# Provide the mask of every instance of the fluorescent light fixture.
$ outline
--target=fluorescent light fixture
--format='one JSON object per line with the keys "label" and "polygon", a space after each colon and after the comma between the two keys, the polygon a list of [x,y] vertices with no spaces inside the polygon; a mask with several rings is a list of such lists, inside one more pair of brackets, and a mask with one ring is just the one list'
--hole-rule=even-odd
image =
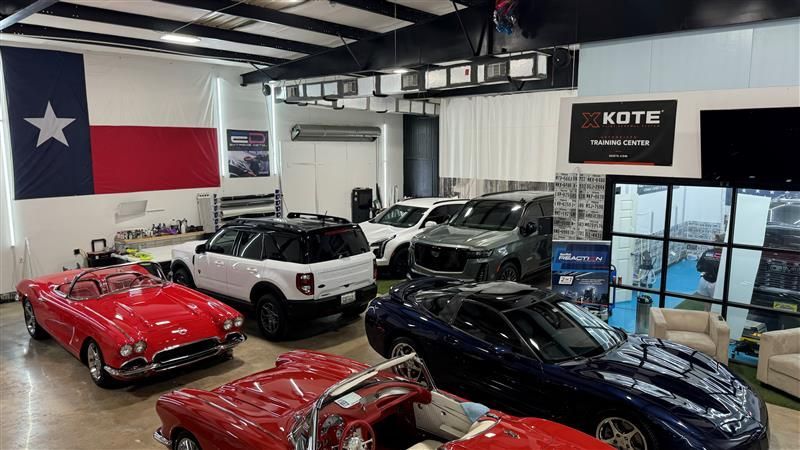
{"label": "fluorescent light fixture", "polygon": [[192,36],[183,35],[175,34],[165,34],[160,37],[161,41],[162,40],[175,43],[187,44],[191,44],[200,42],[200,39]]}
{"label": "fluorescent light fixture", "polygon": [[389,203],[389,191],[388,168],[388,128],[387,123],[383,123],[382,128],[382,143],[383,165],[383,174],[384,194],[385,204],[381,206],[387,207],[391,206]]}
{"label": "fluorescent light fixture", "polygon": [[[6,140],[9,135],[9,125],[5,101],[0,103],[0,165],[2,165],[6,205],[5,205],[9,229],[9,244],[12,248],[16,246],[16,237],[14,207],[14,197],[13,184],[13,172],[11,158],[11,150],[10,145],[6,147]],[[4,82],[2,62],[0,60],[0,98],[6,99],[5,83]]]}
{"label": "fluorescent light fixture", "polygon": [[398,68],[391,71],[396,74],[404,74],[409,72],[410,70],[411,69],[403,68]]}
{"label": "fluorescent light fixture", "polygon": [[227,158],[226,149],[227,137],[223,123],[222,83],[222,79],[218,76],[216,79],[217,126],[218,141],[219,173],[221,178],[225,177],[227,166]]}

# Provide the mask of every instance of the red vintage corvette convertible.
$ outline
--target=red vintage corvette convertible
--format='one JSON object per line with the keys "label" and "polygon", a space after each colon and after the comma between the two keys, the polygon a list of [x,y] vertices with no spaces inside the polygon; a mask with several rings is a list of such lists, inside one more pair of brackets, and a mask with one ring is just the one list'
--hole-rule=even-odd
{"label": "red vintage corvette convertible", "polygon": [[[307,351],[294,351],[278,357],[276,367],[227,384],[210,391],[183,389],[162,396],[155,407],[163,425],[153,434],[156,440],[173,450],[501,450],[613,450],[609,446],[579,431],[542,419],[513,417],[461,399],[436,389],[427,369],[414,353],[398,357],[373,367],[342,357]],[[419,382],[411,381],[408,371],[423,372]]]}
{"label": "red vintage corvette convertible", "polygon": [[88,366],[92,380],[101,387],[110,387],[120,380],[129,380],[182,366],[213,356],[232,353],[232,349],[246,339],[241,329],[243,318],[237,311],[214,299],[179,285],[169,282],[158,264],[140,263],[85,270],[71,270],[20,282],[17,287],[17,294],[23,306],[27,330],[33,338],[40,339],[51,336]]}

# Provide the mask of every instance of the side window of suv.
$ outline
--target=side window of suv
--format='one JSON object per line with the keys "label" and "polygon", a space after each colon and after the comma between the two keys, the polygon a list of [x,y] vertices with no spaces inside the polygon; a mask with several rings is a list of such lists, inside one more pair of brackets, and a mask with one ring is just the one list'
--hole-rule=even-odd
{"label": "side window of suv", "polygon": [[537,202],[528,204],[523,215],[522,220],[522,224],[534,221],[544,215],[542,211],[540,202]]}
{"label": "side window of suv", "polygon": [[550,200],[544,200],[541,204],[542,209],[545,217],[552,217],[554,214],[554,208],[553,199],[548,199]]}
{"label": "side window of suv", "polygon": [[498,312],[479,304],[469,301],[464,301],[459,310],[453,323],[456,327],[469,334],[477,338],[494,345],[501,345],[508,346],[517,351],[524,351],[522,346],[513,330]]}
{"label": "side window of suv", "polygon": [[297,263],[303,263],[303,248],[300,236],[295,234],[279,232],[270,232],[265,234],[265,253],[266,259]]}
{"label": "side window of suv", "polygon": [[238,230],[229,228],[221,230],[218,234],[213,237],[207,246],[206,251],[212,253],[228,255],[233,255],[234,246],[238,235]]}
{"label": "side window of suv", "polygon": [[263,252],[264,236],[261,232],[242,231],[238,249],[237,252],[237,256],[248,259],[255,260],[263,260]]}
{"label": "side window of suv", "polygon": [[426,221],[433,221],[437,223],[437,224],[441,224],[445,222],[455,215],[461,209],[462,205],[443,205],[435,208],[431,211],[426,220]]}

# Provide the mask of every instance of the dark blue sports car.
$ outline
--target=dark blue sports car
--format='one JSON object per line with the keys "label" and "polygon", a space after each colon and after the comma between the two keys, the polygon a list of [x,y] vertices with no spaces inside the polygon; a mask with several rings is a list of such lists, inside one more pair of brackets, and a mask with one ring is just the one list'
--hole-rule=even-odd
{"label": "dark blue sports car", "polygon": [[[396,285],[388,295],[372,300],[364,319],[370,345],[386,358],[414,351],[420,354],[441,388],[514,414],[547,418],[581,429],[619,448],[641,450],[706,449],[768,449],[768,420],[765,404],[747,384],[715,360],[698,351],[676,343],[640,335],[630,335],[603,322],[556,294],[518,283],[498,282],[465,284],[453,279],[427,278]],[[409,366],[402,374],[414,377],[420,372]]]}

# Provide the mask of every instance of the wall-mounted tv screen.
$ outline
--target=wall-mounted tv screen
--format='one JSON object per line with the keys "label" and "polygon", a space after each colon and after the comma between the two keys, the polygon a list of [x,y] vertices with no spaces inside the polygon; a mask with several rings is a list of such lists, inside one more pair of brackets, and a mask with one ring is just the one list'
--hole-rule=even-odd
{"label": "wall-mounted tv screen", "polygon": [[712,110],[700,111],[700,122],[702,175],[703,179],[736,182],[764,182],[794,185],[800,184],[800,170],[797,162],[800,158],[800,107],[721,110]]}

